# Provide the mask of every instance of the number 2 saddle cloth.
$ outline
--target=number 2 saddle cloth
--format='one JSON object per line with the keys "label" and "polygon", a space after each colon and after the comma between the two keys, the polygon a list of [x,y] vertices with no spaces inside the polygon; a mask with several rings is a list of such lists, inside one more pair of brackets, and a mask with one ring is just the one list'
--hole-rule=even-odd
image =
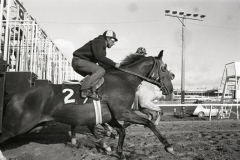
{"label": "number 2 saddle cloth", "polygon": [[[82,106],[89,107],[94,107],[95,112],[96,116],[96,124],[101,124],[102,122],[102,107],[107,107],[107,104],[101,101],[97,101],[89,99],[85,102],[85,98],[82,98],[79,91],[82,83],[82,81],[64,81],[62,85],[62,101],[65,107],[84,107]],[[103,84],[104,80],[102,77],[98,82],[96,86],[96,88],[98,88]],[[86,77],[83,79],[84,80]]]}
{"label": "number 2 saddle cloth", "polygon": [[[64,81],[62,85],[62,98],[64,105],[71,104],[73,105],[74,104],[76,105],[83,104],[85,99],[80,96],[80,92],[81,84],[82,84],[84,80],[85,80],[90,76],[86,76],[84,79],[79,82],[80,81]],[[96,89],[98,89],[104,82],[104,78],[102,77],[96,84]],[[85,102],[87,103],[92,103],[92,99],[91,101],[90,99]]]}

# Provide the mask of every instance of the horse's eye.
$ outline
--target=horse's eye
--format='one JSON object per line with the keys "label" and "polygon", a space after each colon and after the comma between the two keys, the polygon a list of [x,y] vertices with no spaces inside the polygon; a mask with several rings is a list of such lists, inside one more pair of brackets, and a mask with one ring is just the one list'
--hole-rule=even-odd
{"label": "horse's eye", "polygon": [[161,65],[161,69],[163,72],[167,71],[167,65],[163,65],[162,67]]}
{"label": "horse's eye", "polygon": [[175,77],[175,75],[173,74],[172,75],[171,73],[170,78],[172,81]]}

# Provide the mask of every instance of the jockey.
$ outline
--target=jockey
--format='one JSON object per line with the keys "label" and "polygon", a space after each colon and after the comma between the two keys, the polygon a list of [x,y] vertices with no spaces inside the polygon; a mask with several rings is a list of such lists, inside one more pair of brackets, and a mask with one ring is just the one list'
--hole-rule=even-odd
{"label": "jockey", "polygon": [[106,57],[106,47],[111,48],[118,40],[116,37],[116,33],[110,30],[107,30],[101,35],[90,41],[80,48],[73,52],[72,66],[75,71],[81,75],[85,77],[87,75],[91,75],[85,79],[82,84],[81,89],[81,97],[85,98],[87,97],[96,100],[100,100],[96,93],[96,85],[99,80],[99,79],[103,77],[105,73],[105,66],[110,66],[118,68],[120,67],[120,63],[116,63],[110,59]]}
{"label": "jockey", "polygon": [[142,47],[139,47],[136,52],[137,54],[144,55],[144,57],[147,53],[146,54],[146,49]]}

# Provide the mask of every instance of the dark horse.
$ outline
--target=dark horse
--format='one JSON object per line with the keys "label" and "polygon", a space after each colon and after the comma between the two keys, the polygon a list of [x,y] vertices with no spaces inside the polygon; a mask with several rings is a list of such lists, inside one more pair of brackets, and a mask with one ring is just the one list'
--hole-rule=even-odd
{"label": "dark horse", "polygon": [[[166,68],[166,64],[162,62],[163,51],[161,51],[157,57],[145,57],[141,55],[131,54],[124,59],[120,70],[114,69],[106,73],[104,77],[105,83],[98,89],[98,93],[102,99],[101,103],[102,105],[102,123],[106,123],[115,128],[118,133],[119,137],[117,152],[121,159],[125,159],[125,156],[123,152],[123,146],[125,135],[125,129],[117,120],[143,125],[151,129],[158,138],[165,146],[165,150],[170,153],[174,154],[172,146],[163,135],[159,132],[154,124],[149,120],[140,116],[131,110],[135,95],[136,90],[143,79],[147,80],[152,83],[157,85],[162,89],[162,93],[165,95],[173,92],[173,87],[171,81],[170,73]],[[8,102],[6,106],[3,125],[2,133],[0,137],[0,143],[3,142],[11,137],[28,132],[43,122],[54,121],[75,126],[87,126],[92,127],[96,124],[94,108],[92,103],[88,103],[70,107],[64,107],[62,99],[62,86],[60,85],[47,84],[45,85],[33,87],[28,90],[14,94]]]}

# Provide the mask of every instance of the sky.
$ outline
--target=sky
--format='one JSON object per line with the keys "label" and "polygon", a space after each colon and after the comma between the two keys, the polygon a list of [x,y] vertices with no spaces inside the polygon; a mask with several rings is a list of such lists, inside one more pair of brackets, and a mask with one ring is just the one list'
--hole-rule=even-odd
{"label": "sky", "polygon": [[163,61],[167,64],[169,69],[175,74],[175,78],[172,82],[175,89],[181,89],[182,40],[182,23],[175,17],[165,16],[165,10],[175,11],[193,14],[206,15],[206,17],[201,21],[186,19],[185,46],[185,90],[210,89],[220,87],[220,85],[225,65],[232,62],[240,62],[240,0],[100,0],[21,0],[28,13],[32,16],[70,62],[72,58],[72,53],[89,41],[102,34],[107,30],[112,30],[116,33],[118,40],[112,48],[107,50],[107,57],[117,62],[121,62],[127,55],[136,51],[138,47],[145,47],[147,51],[148,56],[157,56],[160,51],[164,50]]}

